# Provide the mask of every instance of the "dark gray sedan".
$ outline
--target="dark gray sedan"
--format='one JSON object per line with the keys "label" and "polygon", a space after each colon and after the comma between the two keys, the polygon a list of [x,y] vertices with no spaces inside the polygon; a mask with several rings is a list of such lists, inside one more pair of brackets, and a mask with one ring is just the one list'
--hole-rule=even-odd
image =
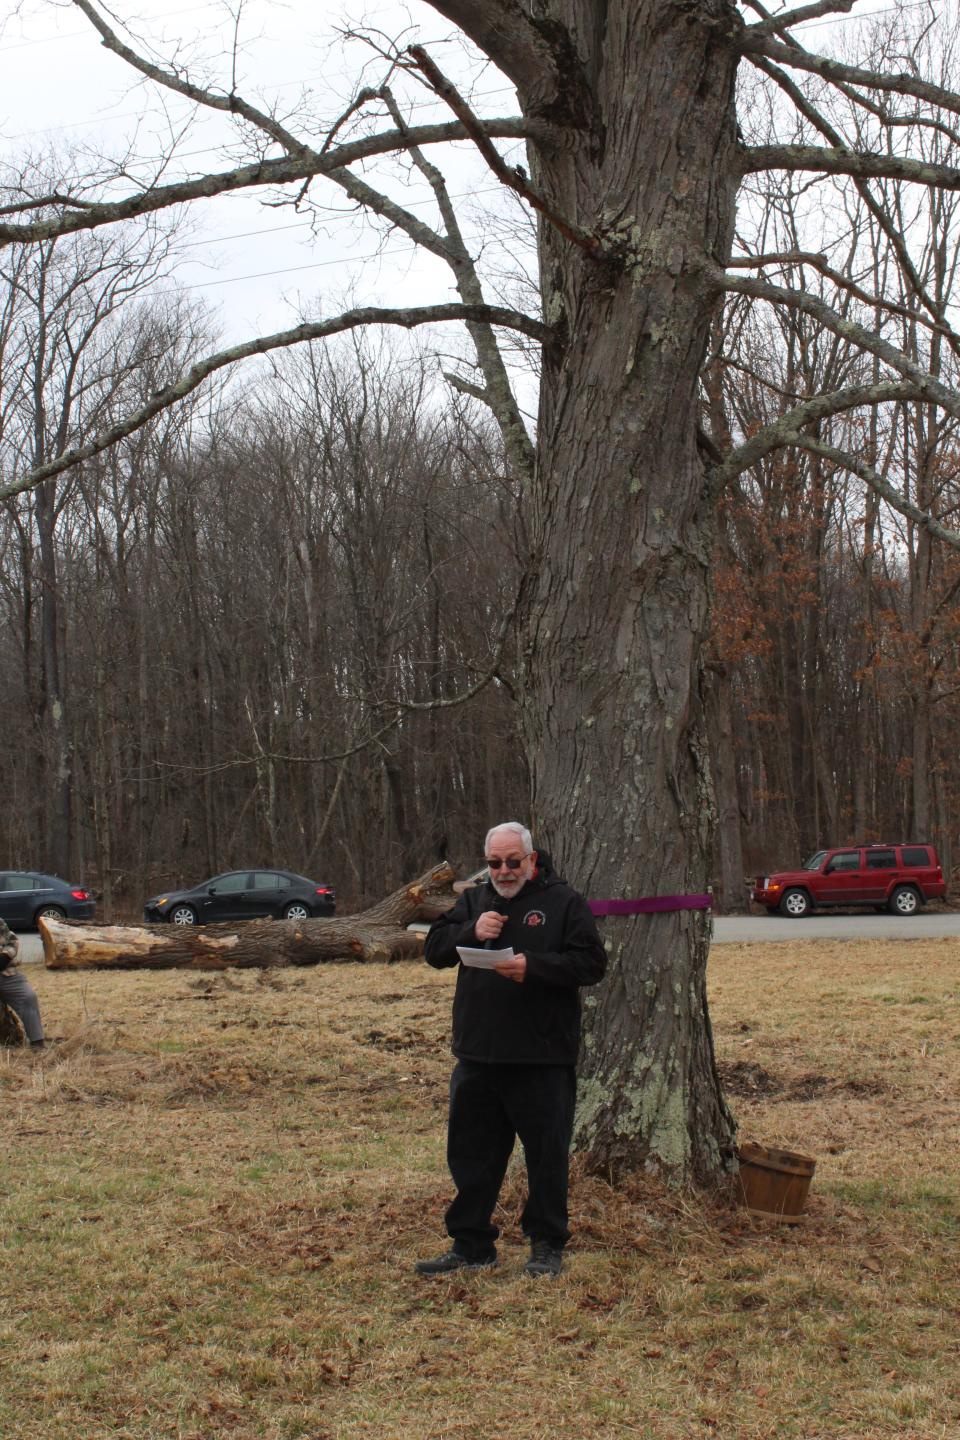
{"label": "dark gray sedan", "polygon": [[0,871],[0,916],[14,931],[35,927],[38,919],[43,916],[59,919],[91,919],[95,913],[95,900],[86,888],[40,872]]}
{"label": "dark gray sedan", "polygon": [[178,925],[190,925],[271,917],[301,920],[316,916],[329,916],[335,913],[335,893],[331,887],[290,872],[275,870],[242,870],[221,874],[187,890],[170,890],[144,903],[144,918],[149,923],[167,922]]}

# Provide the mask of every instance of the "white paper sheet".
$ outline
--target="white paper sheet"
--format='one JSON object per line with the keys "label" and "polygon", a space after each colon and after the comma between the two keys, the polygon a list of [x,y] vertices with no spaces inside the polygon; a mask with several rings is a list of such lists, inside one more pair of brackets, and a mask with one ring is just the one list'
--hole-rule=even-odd
{"label": "white paper sheet", "polygon": [[466,966],[483,969],[494,969],[496,965],[514,957],[515,952],[512,947],[499,950],[490,950],[465,947],[456,947],[462,963]]}

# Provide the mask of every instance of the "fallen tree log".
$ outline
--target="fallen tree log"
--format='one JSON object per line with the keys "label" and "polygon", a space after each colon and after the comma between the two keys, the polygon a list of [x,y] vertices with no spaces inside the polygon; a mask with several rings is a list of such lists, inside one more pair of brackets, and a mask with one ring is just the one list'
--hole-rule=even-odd
{"label": "fallen tree log", "polygon": [[422,955],[423,937],[404,928],[414,920],[436,918],[457,899],[451,887],[455,871],[443,863],[363,912],[354,915],[314,918],[303,921],[267,919],[205,926],[142,925],[138,926],[99,926],[40,917],[38,921],[46,966],[51,969],[151,969],[178,968],[213,970],[313,965],[340,961],[389,962]]}
{"label": "fallen tree log", "polygon": [[23,1024],[18,1014],[6,1003],[0,1001],[0,1047],[25,1047],[28,1042]]}

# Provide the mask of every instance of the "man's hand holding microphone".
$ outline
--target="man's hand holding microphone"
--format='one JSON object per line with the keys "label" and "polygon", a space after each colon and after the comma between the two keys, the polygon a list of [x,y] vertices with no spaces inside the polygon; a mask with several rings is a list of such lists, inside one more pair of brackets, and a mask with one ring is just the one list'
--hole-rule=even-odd
{"label": "man's hand holding microphone", "polygon": [[[481,942],[488,948],[493,948],[490,942],[497,942],[507,919],[506,915],[494,910],[487,910],[478,916],[474,927],[477,940]],[[523,983],[525,976],[527,964],[525,955],[521,953],[504,960],[494,967],[496,973],[517,983]]]}

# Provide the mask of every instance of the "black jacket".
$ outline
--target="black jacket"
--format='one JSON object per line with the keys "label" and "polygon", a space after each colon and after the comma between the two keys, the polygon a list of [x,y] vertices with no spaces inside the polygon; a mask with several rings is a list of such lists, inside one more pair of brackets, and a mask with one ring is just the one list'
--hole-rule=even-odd
{"label": "black jacket", "polygon": [[[552,870],[548,858],[541,851],[537,874],[511,900],[499,896],[488,881],[464,892],[452,908],[433,923],[424,944],[427,963],[438,969],[460,965],[453,1006],[453,1053],[460,1059],[490,1063],[574,1065],[578,1056],[580,1032],[579,987],[597,983],[605,974],[606,954],[587,902]],[[511,947],[528,958],[525,979],[521,984],[490,971],[461,966],[456,946],[482,948],[473,927],[482,911],[494,909],[509,916],[494,949]]]}

